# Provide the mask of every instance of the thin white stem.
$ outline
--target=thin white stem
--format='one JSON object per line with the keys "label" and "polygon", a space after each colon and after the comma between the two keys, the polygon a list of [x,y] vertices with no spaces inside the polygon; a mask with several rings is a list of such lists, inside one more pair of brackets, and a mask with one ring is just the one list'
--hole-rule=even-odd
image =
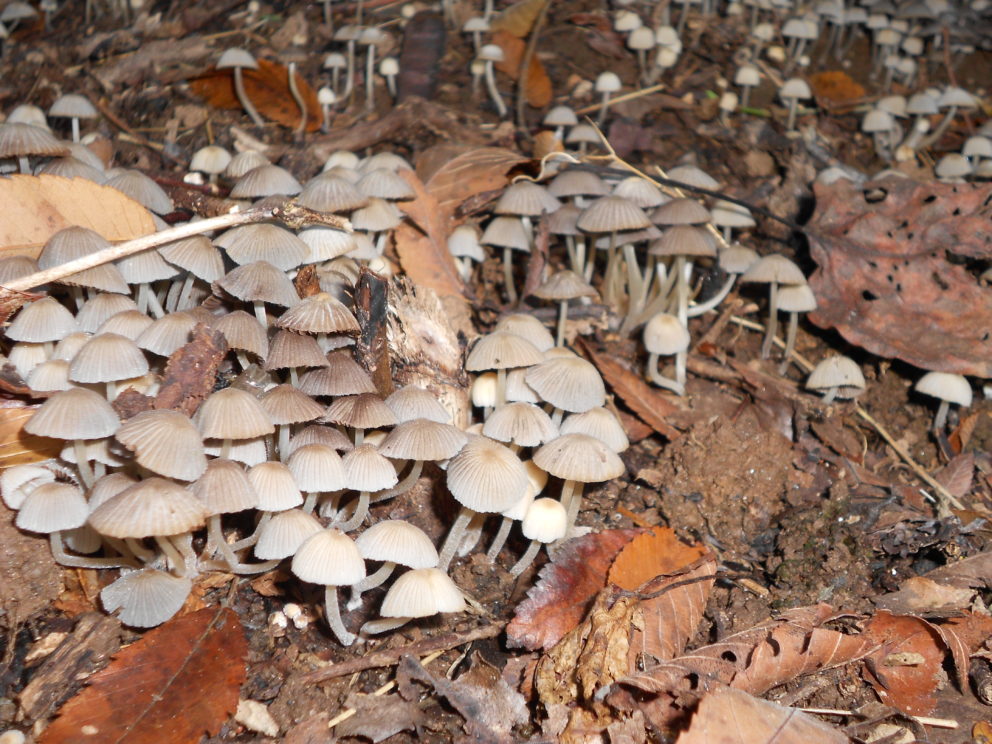
{"label": "thin white stem", "polygon": [[441,551],[438,566],[441,570],[447,572],[450,563],[461,541],[463,534],[474,514],[472,510],[463,506],[451,527]]}

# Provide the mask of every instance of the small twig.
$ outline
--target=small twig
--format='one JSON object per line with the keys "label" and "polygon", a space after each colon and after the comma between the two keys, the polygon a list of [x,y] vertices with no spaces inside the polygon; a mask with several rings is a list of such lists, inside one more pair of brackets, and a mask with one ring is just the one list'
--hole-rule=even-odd
{"label": "small twig", "polygon": [[[959,723],[952,719],[947,719],[917,716],[909,715],[908,718],[922,725],[938,728],[951,729],[955,729],[959,728]],[[824,708],[796,708],[801,712],[819,715],[846,716],[859,716],[857,712],[848,710]]]}
{"label": "small twig", "polygon": [[244,211],[193,222],[138,238],[33,274],[11,281],[0,288],[0,301],[9,293],[20,293],[35,287],[62,279],[68,276],[145,250],[206,232],[270,220],[278,220],[291,227],[317,225],[350,232],[351,226],[349,221],[337,216],[308,209],[291,201],[280,204],[263,207],[254,207]]}
{"label": "small twig", "polygon": [[527,91],[528,74],[552,0],[545,0],[531,29],[527,44],[518,69],[518,74],[516,96],[516,116],[518,128],[522,131],[526,131],[525,110]]}
{"label": "small twig", "polygon": [[304,675],[303,682],[313,684],[375,668],[392,666],[398,663],[404,655],[418,656],[434,652],[438,654],[464,644],[497,636],[503,631],[505,623],[497,622],[462,633],[449,633],[405,646],[376,651],[359,658],[321,668]]}
{"label": "small twig", "polygon": [[[636,99],[654,93],[663,91],[667,86],[662,83],[635,91],[616,97],[610,97],[609,106],[615,106],[616,104]],[[601,102],[576,110],[575,114],[579,116],[597,112],[604,106]]]}

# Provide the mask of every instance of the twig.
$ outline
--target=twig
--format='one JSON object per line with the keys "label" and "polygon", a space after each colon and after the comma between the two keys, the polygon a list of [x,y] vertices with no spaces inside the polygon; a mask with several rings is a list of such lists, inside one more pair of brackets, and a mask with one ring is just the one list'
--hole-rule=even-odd
{"label": "twig", "polygon": [[[662,83],[615,97],[611,97],[609,104],[611,106],[662,91],[667,87]],[[597,112],[603,107],[602,102],[590,105],[575,111],[576,115],[584,115]]]}
{"label": "twig", "polygon": [[518,129],[522,131],[527,131],[525,117],[525,105],[527,94],[528,73],[535,54],[541,31],[544,25],[552,0],[545,0],[533,24],[518,70],[516,97],[516,117]]}
{"label": "twig", "polygon": [[450,649],[464,644],[497,636],[505,628],[505,623],[493,623],[462,633],[449,633],[402,647],[376,651],[359,658],[321,668],[304,675],[303,682],[313,684],[375,668],[396,665],[406,654],[417,656],[434,652],[438,654]]}
{"label": "twig", "polygon": [[[938,728],[951,729],[955,729],[959,728],[959,723],[952,719],[947,719],[917,716],[910,715],[907,717],[919,724]],[[824,708],[797,708],[797,710],[807,713],[821,715],[844,716],[855,716],[859,715],[857,712],[849,710]]]}
{"label": "twig", "polygon": [[351,232],[350,221],[337,216],[308,209],[290,201],[280,204],[263,207],[254,207],[247,210],[190,223],[135,239],[42,271],[11,281],[0,288],[0,300],[5,299],[8,294],[23,292],[32,288],[62,279],[68,276],[142,251],[178,240],[215,230],[275,219],[293,227],[316,225]]}

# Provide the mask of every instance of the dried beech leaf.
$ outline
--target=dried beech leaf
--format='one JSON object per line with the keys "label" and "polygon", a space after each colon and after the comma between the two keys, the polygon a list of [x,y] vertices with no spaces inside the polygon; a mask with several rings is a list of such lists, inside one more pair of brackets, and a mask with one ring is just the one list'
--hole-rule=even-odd
{"label": "dried beech leaf", "polygon": [[876,606],[896,614],[917,614],[945,612],[964,609],[970,605],[976,592],[971,588],[959,588],[939,583],[927,577],[910,577],[902,582],[898,591],[883,595],[873,600]]}
{"label": "dried beech leaf", "polygon": [[863,186],[842,179],[830,185],[815,184],[817,208],[808,230],[811,255],[819,267],[808,280],[820,307],[808,317],[820,327],[834,328],[848,341],[884,358],[897,358],[919,368],[982,377],[992,377],[992,296],[960,262],[949,261],[948,256],[984,261],[992,257],[992,242],[988,237],[988,204],[992,194],[992,185],[924,183],[893,178]]}
{"label": "dried beech leaf", "polygon": [[336,737],[360,737],[368,739],[375,744],[402,731],[413,731],[419,728],[423,721],[423,714],[415,703],[406,701],[396,694],[380,696],[356,693],[349,696],[345,706],[356,711],[355,715],[338,724],[335,728]]}
{"label": "dried beech leaf", "polygon": [[[527,103],[536,108],[543,108],[549,104],[553,96],[552,83],[542,63],[537,55],[533,55],[529,63],[524,81],[522,83]],[[492,35],[492,42],[503,50],[503,59],[495,64],[496,69],[513,80],[518,81],[526,45],[524,40],[504,31],[495,31]]]}
{"label": "dried beech leaf", "polygon": [[946,464],[939,472],[935,474],[935,478],[953,495],[958,498],[964,498],[970,490],[972,485],[974,469],[974,456],[972,452],[968,452],[957,455]]}
{"label": "dried beech leaf", "polygon": [[526,37],[530,32],[544,4],[551,0],[519,0],[492,18],[489,29],[493,32],[503,32],[518,38]]}
{"label": "dried beech leaf", "polygon": [[415,284],[433,289],[440,297],[464,297],[464,287],[453,259],[447,248],[447,240],[452,230],[450,214],[441,211],[436,198],[427,189],[415,173],[409,170],[398,171],[416,191],[416,198],[399,204],[410,220],[400,224],[394,232],[394,239],[401,264],[406,274]]}
{"label": "dried beech leaf", "polygon": [[865,88],[854,80],[844,71],[837,70],[821,72],[812,75],[809,82],[815,97],[820,104],[834,108],[852,106],[859,102],[866,94]]}
{"label": "dried beech leaf", "polygon": [[210,330],[205,324],[199,323],[192,329],[190,342],[176,350],[169,358],[166,364],[165,375],[154,403],[154,409],[178,410],[188,416],[193,416],[202,401],[215,389],[217,371],[228,349],[227,341],[221,332]]}
{"label": "dried beech leaf", "polygon": [[8,400],[0,402],[0,470],[19,464],[32,463],[57,457],[63,445],[62,440],[35,436],[24,431],[23,426],[33,415],[38,406],[24,404],[18,401]]}
{"label": "dried beech leaf", "polygon": [[[258,70],[244,69],[242,73],[246,95],[262,116],[294,130],[301,120],[301,111],[289,89],[288,67],[265,59],[257,59]],[[207,101],[212,107],[226,109],[242,109],[234,89],[233,72],[228,69],[212,71],[188,81],[192,91]],[[321,110],[315,92],[297,71],[296,84],[307,110],[307,120],[306,131],[317,131],[322,123]]]}
{"label": "dried beech leaf", "polygon": [[442,144],[428,149],[418,159],[417,172],[434,198],[441,213],[453,216],[460,205],[469,199],[478,195],[503,189],[508,183],[508,174],[512,168],[527,161],[520,154],[506,148],[492,147],[476,147],[454,144]]}
{"label": "dried beech leaf", "polygon": [[514,618],[507,626],[507,646],[522,647],[528,650],[549,649],[557,643],[582,620],[591,601],[605,585],[609,569],[619,551],[637,535],[643,534],[643,529],[602,531],[571,540],[558,551],[555,560],[541,568],[539,582],[528,591],[527,599],[517,606]]}
{"label": "dried beech leaf", "polygon": [[992,552],[983,552],[964,559],[935,569],[927,573],[926,577],[939,583],[961,588],[984,588],[992,586]]}
{"label": "dried beech leaf", "polygon": [[658,433],[670,440],[678,438],[681,434],[664,418],[681,410],[670,400],[670,396],[664,395],[644,381],[640,375],[632,371],[611,355],[604,351],[597,351],[588,343],[583,340],[580,345],[614,392],[647,424]]}
{"label": "dried beech leaf", "polygon": [[39,744],[160,744],[196,744],[206,732],[213,737],[237,707],[239,689],[245,678],[246,639],[236,614],[229,608],[209,608],[173,620],[152,631],[117,654],[109,666],[89,678],[86,688],[62,707],[59,716],[40,736]]}
{"label": "dried beech leaf", "polygon": [[865,667],[865,675],[883,702],[912,715],[929,715],[936,705],[936,694],[946,650],[939,634],[924,619],[908,616],[896,616],[882,610],[868,622],[865,632],[875,646]]}
{"label": "dried beech leaf", "polygon": [[[646,593],[662,593],[650,599],[641,600],[642,627],[634,630],[631,640],[631,661],[635,662],[638,657],[650,656],[659,661],[667,661],[681,654],[698,627],[713,585],[713,581],[693,581],[716,574],[716,558],[700,544],[689,545],[681,541],[671,528],[655,528],[650,532],[635,538],[618,555],[608,575],[609,582],[631,591],[639,589]],[[665,591],[666,587],[682,582],[693,582]],[[632,663],[630,669],[638,668]]]}
{"label": "dried beech leaf", "polygon": [[984,647],[992,634],[992,617],[967,611],[963,616],[950,618],[945,621],[928,623],[939,634],[945,645],[951,651],[959,691],[969,690],[968,679],[970,656]]}
{"label": "dried beech leaf", "polygon": [[156,232],[151,215],[145,208],[119,191],[81,178],[70,179],[46,174],[35,176],[16,174],[0,179],[0,202],[4,210],[4,219],[0,221],[0,254],[38,256],[41,248],[54,233],[69,226],[80,226],[92,229],[110,241],[125,241]]}
{"label": "dried beech leaf", "polygon": [[759,699],[739,690],[721,687],[703,697],[687,728],[676,740],[676,744],[791,744],[848,744],[848,737],[828,724],[795,709]]}

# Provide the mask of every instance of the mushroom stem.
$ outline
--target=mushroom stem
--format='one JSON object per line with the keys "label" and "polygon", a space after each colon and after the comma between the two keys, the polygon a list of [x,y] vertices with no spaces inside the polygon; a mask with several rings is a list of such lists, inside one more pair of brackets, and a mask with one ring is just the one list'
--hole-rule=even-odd
{"label": "mushroom stem", "polygon": [[160,536],[155,536],[153,538],[166,557],[173,565],[173,570],[176,576],[181,578],[187,576],[187,565],[184,557],[177,547],[168,537]]}
{"label": "mushroom stem", "polygon": [[510,247],[504,247],[503,252],[503,265],[505,289],[507,297],[507,303],[510,305],[517,305],[518,297],[515,287],[513,273],[513,261],[512,256],[513,252]]}
{"label": "mushroom stem", "polygon": [[210,515],[208,522],[208,535],[220,553],[226,564],[226,568],[232,573],[242,575],[262,573],[276,567],[280,561],[272,560],[256,564],[245,564],[239,561],[230,544],[226,542],[221,527],[221,514]]}
{"label": "mushroom stem", "polygon": [[798,106],[798,98],[790,98],[789,105],[789,110],[787,122],[787,131],[792,131],[794,127]]}
{"label": "mushroom stem", "polygon": [[256,300],[252,302],[255,315],[259,322],[263,327],[268,328],[268,322],[263,301]]}
{"label": "mushroom stem", "polygon": [[421,474],[424,462],[423,460],[416,460],[408,474],[402,481],[392,488],[377,493],[373,503],[378,503],[384,500],[406,493],[415,485]]}
{"label": "mushroom stem", "polygon": [[921,147],[928,147],[937,143],[952,122],[957,112],[957,106],[951,106],[948,110],[944,117],[931,134],[922,140]]}
{"label": "mushroom stem", "polygon": [[565,330],[567,324],[568,308],[568,300],[567,299],[559,301],[559,308],[556,338],[556,345],[560,347],[564,346]]}
{"label": "mushroom stem", "polygon": [[632,317],[643,307],[644,299],[644,281],[636,255],[633,244],[628,242],[623,244],[622,249],[627,271],[628,299],[628,305],[627,318]]}
{"label": "mushroom stem", "polygon": [[505,118],[507,111],[506,106],[497,88],[494,73],[494,65],[492,60],[487,60],[485,66],[485,80],[487,89],[493,102],[496,107],[499,118]]}
{"label": "mushroom stem", "polygon": [[367,52],[366,72],[365,77],[366,99],[366,108],[370,111],[374,109],[374,78],[375,44],[369,44]]}
{"label": "mushroom stem", "polygon": [[188,271],[180,291],[175,301],[169,309],[173,311],[184,309],[187,307],[194,283],[196,277]]}
{"label": "mushroom stem", "polygon": [[340,616],[336,586],[325,586],[325,614],[329,626],[343,646],[349,646],[356,640],[356,636],[346,630]]}
{"label": "mushroom stem", "polygon": [[95,480],[92,469],[89,463],[84,440],[78,439],[72,441],[77,461],[76,465],[81,479],[86,489],[90,489],[93,485]]}
{"label": "mushroom stem", "polygon": [[[494,408],[500,408],[506,404],[506,392],[507,372],[505,368],[497,369],[497,378],[495,404]],[[484,418],[488,418],[488,416],[491,411],[487,409]]]}
{"label": "mushroom stem", "polygon": [[509,572],[512,576],[517,577],[521,575],[533,562],[537,555],[542,545],[538,540],[531,540],[525,552],[516,563],[511,568]]}
{"label": "mushroom stem", "polygon": [[495,562],[511,531],[514,520],[508,517],[503,517],[499,528],[487,552],[487,558],[491,561]]}
{"label": "mushroom stem", "polygon": [[783,358],[778,370],[780,375],[784,375],[789,367],[791,355],[794,349],[797,334],[798,324],[798,312],[789,312],[789,317],[786,336],[786,344],[783,353]]}
{"label": "mushroom stem", "polygon": [[152,551],[147,549],[139,539],[135,538],[125,538],[124,543],[125,547],[142,562],[147,564],[153,562],[157,555]]}
{"label": "mushroom stem", "polygon": [[135,562],[124,557],[93,558],[70,555],[65,552],[60,530],[49,534],[49,539],[52,555],[56,562],[66,567],[87,568],[105,568],[136,567]]}
{"label": "mushroom stem", "polygon": [[566,525],[567,523],[566,537],[571,533],[575,524],[582,500],[582,486],[578,481],[570,480],[565,480],[562,489],[561,500],[566,509],[567,517]]}
{"label": "mushroom stem", "polygon": [[354,513],[351,518],[344,522],[334,525],[341,531],[346,533],[357,529],[363,522],[368,514],[370,495],[370,491],[361,491]]}
{"label": "mushroom stem", "polygon": [[248,97],[244,87],[242,72],[242,67],[235,67],[233,75],[234,88],[239,101],[252,120],[255,125],[259,127],[264,127],[264,121],[255,108]]}
{"label": "mushroom stem", "polygon": [[609,91],[603,91],[600,106],[600,111],[596,123],[598,127],[602,128],[605,123],[608,112],[610,102],[611,94]]}
{"label": "mushroom stem", "polygon": [[730,274],[725,282],[717,293],[712,297],[704,302],[695,304],[688,308],[687,313],[687,318],[696,317],[716,308],[726,297],[732,289],[736,280],[737,274]]}
{"label": "mushroom stem", "polygon": [[291,424],[278,424],[278,449],[280,460],[284,462],[288,459],[290,447]]}
{"label": "mushroom stem", "polygon": [[288,87],[291,95],[300,110],[300,120],[297,126],[295,134],[297,142],[302,141],[308,121],[308,109],[296,82],[296,62],[290,62],[288,66]]}
{"label": "mushroom stem", "polygon": [[255,545],[259,538],[260,533],[262,529],[272,517],[272,512],[263,512],[259,520],[253,533],[249,536],[230,545],[232,550],[236,553],[244,549]]}
{"label": "mushroom stem", "polygon": [[939,436],[944,431],[949,410],[949,400],[941,400],[934,420],[933,431]]}
{"label": "mushroom stem", "polygon": [[679,395],[684,395],[684,386],[677,381],[662,375],[658,367],[659,355],[653,353],[648,356],[646,368],[646,373],[651,382],[658,386],[672,391]]}
{"label": "mushroom stem", "polygon": [[409,617],[398,617],[396,618],[380,618],[365,623],[360,630],[360,635],[375,635],[391,631],[401,627],[409,622],[413,618]]}
{"label": "mushroom stem", "polygon": [[771,350],[777,331],[778,320],[777,317],[778,309],[777,304],[778,286],[778,282],[772,281],[769,285],[769,315],[767,324],[765,337],[761,349],[761,359],[765,359],[769,358]]}
{"label": "mushroom stem", "polygon": [[371,574],[367,575],[365,579],[351,586],[351,594],[350,599],[347,605],[347,610],[353,610],[361,605],[361,596],[365,592],[382,585],[392,574],[396,567],[396,562],[386,561],[377,571]]}
{"label": "mushroom stem", "polygon": [[474,512],[468,508],[463,506],[451,527],[440,553],[438,567],[443,571],[447,572],[450,563],[461,541],[462,537],[474,514]]}

